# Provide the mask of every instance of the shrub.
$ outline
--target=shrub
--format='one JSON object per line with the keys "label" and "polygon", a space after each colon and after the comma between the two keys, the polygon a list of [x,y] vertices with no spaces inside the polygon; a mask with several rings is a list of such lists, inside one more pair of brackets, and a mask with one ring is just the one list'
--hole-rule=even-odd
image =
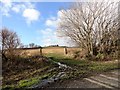
{"label": "shrub", "polygon": [[84,59],[88,53],[87,50],[81,50],[83,51],[78,51],[74,52],[74,58],[77,59]]}
{"label": "shrub", "polygon": [[109,61],[113,59],[109,56],[111,55],[106,55],[102,53],[100,53],[96,56],[96,60],[107,61]]}
{"label": "shrub", "polygon": [[88,60],[96,60],[96,56],[94,55],[88,54],[87,53],[85,57],[87,61]]}
{"label": "shrub", "polygon": [[104,59],[104,54],[100,53],[98,53],[96,57],[96,59],[100,60]]}
{"label": "shrub", "polygon": [[75,51],[74,54],[74,58],[76,58],[80,57],[80,51]]}

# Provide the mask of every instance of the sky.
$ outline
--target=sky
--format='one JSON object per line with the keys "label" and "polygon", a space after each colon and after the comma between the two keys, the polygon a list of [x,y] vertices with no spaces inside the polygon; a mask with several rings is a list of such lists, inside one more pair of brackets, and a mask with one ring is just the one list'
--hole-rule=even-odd
{"label": "sky", "polygon": [[59,36],[56,32],[56,30],[58,18],[60,14],[60,10],[64,8],[65,9],[67,9],[71,3],[67,2],[11,2],[11,0],[5,0],[1,2],[0,5],[1,11],[0,9],[0,14],[2,18],[2,21],[0,23],[0,28],[5,27],[13,31],[15,31],[20,38],[21,42],[25,45],[28,45],[30,43],[34,43],[41,46],[55,45],[66,46],[68,45],[64,38],[59,37]]}
{"label": "sky", "polygon": [[[45,1],[47,2],[42,2],[43,1],[43,0],[40,0],[41,1],[40,3],[38,0],[35,1],[37,2],[34,2],[31,0],[32,2],[29,2],[29,0],[13,0],[18,2],[11,2],[11,0],[0,0],[0,28],[5,27],[11,30],[16,32],[20,38],[22,43],[25,45],[27,45],[30,43],[34,43],[41,46],[57,45],[64,46],[71,46],[70,42],[66,41],[66,39],[59,36],[56,29],[57,29],[57,24],[59,16],[61,15],[60,10],[62,9],[66,9],[73,3],[68,2],[69,1],[74,1],[72,0],[60,0],[62,1],[60,2],[53,2],[56,0],[44,0]],[[62,2],[65,1],[67,1],[66,2]],[[85,1],[87,0],[84,0]],[[24,2],[21,2],[22,1]]]}

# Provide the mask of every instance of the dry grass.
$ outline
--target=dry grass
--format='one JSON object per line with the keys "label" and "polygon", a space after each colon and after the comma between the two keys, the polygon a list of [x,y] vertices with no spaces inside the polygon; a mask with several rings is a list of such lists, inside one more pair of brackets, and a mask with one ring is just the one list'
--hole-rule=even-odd
{"label": "dry grass", "polygon": [[[56,54],[61,54],[65,55],[65,48],[63,47],[47,47],[42,49],[42,54],[47,54],[51,53]],[[19,50],[18,52],[22,53],[21,54],[21,56],[25,56],[23,55],[28,56],[41,55],[40,50],[41,49],[27,49],[23,50]],[[67,48],[67,53],[68,55],[72,55],[77,51],[81,51],[81,49],[79,48]]]}
{"label": "dry grass", "polygon": [[14,85],[16,84],[21,80],[27,79],[32,77],[36,77],[40,75],[46,73],[43,71],[49,70],[47,69],[52,68],[52,65],[47,62],[45,62],[45,59],[47,58],[34,58],[36,59],[32,58],[30,59],[28,58],[24,59],[26,58],[21,58],[17,59],[17,58],[14,60],[6,60],[8,61],[3,60],[3,72],[2,74],[3,78],[2,82],[3,80],[3,86],[6,85]]}

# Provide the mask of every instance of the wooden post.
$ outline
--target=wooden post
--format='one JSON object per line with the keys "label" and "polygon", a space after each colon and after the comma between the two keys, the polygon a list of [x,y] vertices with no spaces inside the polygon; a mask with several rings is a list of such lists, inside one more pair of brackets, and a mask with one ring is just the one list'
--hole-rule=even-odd
{"label": "wooden post", "polygon": [[42,46],[40,49],[40,56],[42,56]]}
{"label": "wooden post", "polygon": [[67,48],[65,46],[64,51],[66,55],[67,53]]}

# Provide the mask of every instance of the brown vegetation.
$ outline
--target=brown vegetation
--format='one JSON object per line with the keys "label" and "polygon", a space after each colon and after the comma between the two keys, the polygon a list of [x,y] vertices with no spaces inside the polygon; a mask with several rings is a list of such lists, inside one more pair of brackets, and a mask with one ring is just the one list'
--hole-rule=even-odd
{"label": "brown vegetation", "polygon": [[44,72],[42,71],[46,70],[51,67],[50,64],[45,61],[47,59],[39,56],[34,57],[36,56],[33,57],[27,58],[18,58],[16,57],[14,61],[12,60],[7,61],[3,59],[3,63],[2,61],[3,65],[2,70],[4,71],[2,72],[3,78],[3,86],[5,85],[9,85],[16,84],[21,80],[28,79],[32,77],[33,77],[37,76],[36,77],[42,74],[44,74]]}

